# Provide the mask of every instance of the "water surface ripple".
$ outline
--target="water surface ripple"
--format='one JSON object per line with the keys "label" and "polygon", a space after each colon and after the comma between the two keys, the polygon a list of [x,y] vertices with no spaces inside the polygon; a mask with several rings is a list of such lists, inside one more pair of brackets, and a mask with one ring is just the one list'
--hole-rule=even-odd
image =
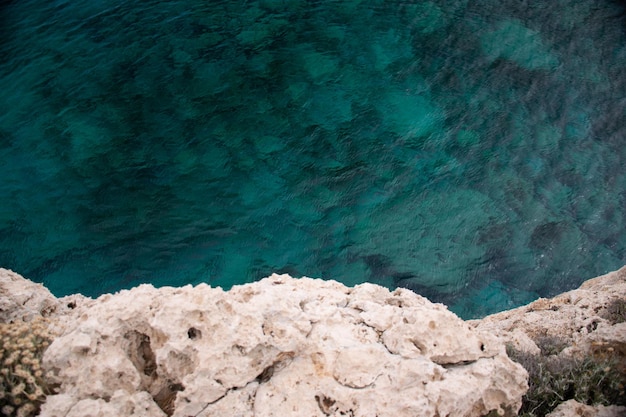
{"label": "water surface ripple", "polygon": [[365,281],[408,288],[446,304],[465,318],[509,308],[577,286],[585,279],[618,268],[626,262],[626,9],[623,2],[559,0],[529,2],[446,0],[396,2],[377,0],[308,1],[302,0],[210,1],[20,0],[0,4],[0,199],[0,264],[46,284],[57,296],[78,292],[93,296],[146,282],[164,286],[204,282],[225,287],[255,280],[274,272],[336,279],[351,285]]}

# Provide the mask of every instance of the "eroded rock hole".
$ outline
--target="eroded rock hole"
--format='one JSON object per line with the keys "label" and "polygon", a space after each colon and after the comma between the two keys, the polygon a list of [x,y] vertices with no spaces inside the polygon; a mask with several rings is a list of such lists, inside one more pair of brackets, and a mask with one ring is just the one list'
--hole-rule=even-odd
{"label": "eroded rock hole", "polygon": [[201,331],[195,328],[196,327],[192,327],[188,329],[187,334],[189,338],[189,339],[193,340],[197,339],[201,339],[202,335]]}
{"label": "eroded rock hole", "polygon": [[[151,347],[150,341],[150,337],[147,335],[133,330],[125,334],[124,338],[128,341],[128,348],[127,352],[129,358],[138,371],[142,374],[152,379],[156,377],[156,370],[157,368],[155,355]],[[143,385],[148,385],[145,380]]]}
{"label": "eroded rock hole", "polygon": [[130,360],[138,371],[141,377],[141,390],[148,392],[152,397],[155,403],[169,416],[173,415],[175,410],[175,401],[177,392],[184,390],[184,386],[176,381],[166,380],[158,375],[158,369],[156,361],[156,356],[151,345],[151,340],[149,335],[133,330],[128,332],[123,336],[126,341],[126,351]]}
{"label": "eroded rock hole", "polygon": [[321,411],[326,415],[330,415],[335,411],[332,407],[334,406],[336,402],[334,399],[327,397],[324,395],[317,395],[316,394],[315,399]]}
{"label": "eroded rock hole", "polygon": [[598,321],[594,320],[586,326],[588,333],[590,333],[596,330],[598,326]]}

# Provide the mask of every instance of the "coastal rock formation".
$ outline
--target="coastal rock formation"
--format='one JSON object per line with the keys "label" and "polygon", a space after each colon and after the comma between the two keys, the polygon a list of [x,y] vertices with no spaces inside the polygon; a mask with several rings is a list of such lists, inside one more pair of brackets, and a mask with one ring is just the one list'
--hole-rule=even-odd
{"label": "coastal rock formation", "polygon": [[0,268],[0,323],[5,323],[20,319],[29,321],[35,316],[41,315],[45,316],[54,311],[59,307],[59,303],[49,290],[42,285],[23,278],[22,276],[12,271]]}
{"label": "coastal rock formation", "polygon": [[574,400],[569,400],[561,404],[546,417],[623,417],[626,413],[626,407],[614,406],[605,406],[599,405],[594,407],[582,404]]}
{"label": "coastal rock formation", "polygon": [[[626,416],[625,398],[626,384],[626,267],[619,270],[587,281],[578,289],[564,293],[550,299],[540,299],[528,305],[469,322],[478,329],[497,336],[507,344],[514,358],[524,365],[529,372],[531,386],[524,403],[533,405],[528,407],[545,409],[545,405],[559,399],[577,398],[596,405],[581,404],[573,399],[561,403],[548,415],[554,417],[578,416],[593,417],[611,417]],[[623,404],[604,407],[600,402],[612,404]]]}
{"label": "coastal rock formation", "polygon": [[[528,372],[507,357],[505,345],[539,360],[569,358],[609,358],[622,376],[626,373],[626,268],[587,281],[578,289],[478,320],[463,322],[445,308],[405,289],[389,290],[369,283],[350,288],[336,282],[277,275],[226,291],[204,285],[154,289],[150,284],[93,299],[78,295],[56,299],[46,288],[0,268],[0,322],[7,323],[44,316],[56,338],[45,352],[43,364],[54,392],[41,407],[41,416],[302,416],[478,416],[493,413],[516,415],[527,387]],[[570,400],[553,409],[551,416],[626,416],[626,407],[589,406]]]}
{"label": "coastal rock formation", "polygon": [[[405,289],[389,290],[369,283],[350,288],[334,281],[274,275],[259,282],[235,287],[228,291],[203,285],[156,289],[149,284],[93,300],[78,296],[58,300],[51,298],[43,310],[38,303],[28,311],[38,311],[54,320],[59,335],[45,352],[43,364],[56,391],[42,406],[41,416],[286,416],[481,416],[492,412],[515,416],[527,387],[527,371],[507,357],[503,343],[489,333],[477,330],[445,308]],[[20,317],[15,304],[5,303],[9,308],[2,311],[5,317]],[[8,272],[0,270],[0,295],[10,297],[4,286]]]}
{"label": "coastal rock formation", "polygon": [[553,344],[557,341],[562,348],[559,354],[563,356],[575,356],[604,353],[621,358],[626,369],[626,266],[619,270],[584,282],[580,288],[559,295],[550,299],[539,299],[525,306],[495,314],[479,320],[470,321],[477,329],[497,336],[517,349],[534,354],[541,353],[540,345],[546,342]]}

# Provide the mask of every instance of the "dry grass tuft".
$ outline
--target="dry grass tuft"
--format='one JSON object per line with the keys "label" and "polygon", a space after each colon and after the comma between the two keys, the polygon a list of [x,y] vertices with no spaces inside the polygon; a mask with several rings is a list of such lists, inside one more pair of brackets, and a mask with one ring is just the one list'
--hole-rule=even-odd
{"label": "dry grass tuft", "polygon": [[521,364],[529,372],[529,390],[523,399],[523,403],[519,415],[526,417],[544,416],[549,413],[561,403],[571,399],[587,405],[626,405],[625,387],[626,383],[626,376],[619,367],[619,360],[614,356],[592,355],[582,358],[574,358],[560,357],[554,354],[555,350],[560,352],[561,344],[552,341],[541,351],[549,354],[535,355],[517,350],[510,346],[507,347],[507,353],[511,359]]}
{"label": "dry grass tuft", "polygon": [[54,337],[49,330],[47,319],[39,317],[29,322],[19,321],[12,323],[0,323],[0,414],[7,416],[34,416],[38,414],[41,405],[45,400],[45,396],[50,393],[44,379],[45,375],[41,365],[42,354],[52,341]]}

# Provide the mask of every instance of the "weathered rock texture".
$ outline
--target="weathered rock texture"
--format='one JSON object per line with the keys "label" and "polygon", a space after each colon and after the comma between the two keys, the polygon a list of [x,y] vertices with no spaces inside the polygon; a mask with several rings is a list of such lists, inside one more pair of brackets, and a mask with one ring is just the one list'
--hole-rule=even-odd
{"label": "weathered rock texture", "polygon": [[[527,386],[525,369],[507,358],[503,343],[487,332],[478,331],[442,306],[401,288],[392,292],[370,283],[350,288],[336,282],[275,275],[256,283],[235,287],[227,292],[204,285],[156,289],[148,284],[93,300],[82,297],[57,300],[46,294],[45,309],[38,303],[21,312],[12,304],[2,312],[6,317],[20,317],[38,311],[54,318],[61,334],[45,352],[44,363],[59,391],[43,404],[41,416],[321,416],[480,416],[495,410],[506,415],[515,415]],[[3,283],[9,272],[0,271],[0,297],[10,298]]]}
{"label": "weathered rock texture", "polygon": [[547,415],[547,417],[622,417],[626,416],[626,407],[614,406],[605,406],[599,405],[594,407],[582,404],[574,400],[570,400],[560,404],[554,411]]}
{"label": "weathered rock texture", "polygon": [[40,315],[46,316],[57,309],[59,304],[58,300],[51,294],[49,290],[42,285],[25,279],[20,275],[12,271],[0,268],[0,322],[6,323],[18,319],[29,321],[35,316]]}
{"label": "weathered rock texture", "polygon": [[[529,353],[542,360],[548,358],[556,363],[561,360],[580,359],[592,359],[601,363],[608,360],[617,371],[610,374],[622,381],[611,381],[622,387],[622,399],[626,372],[626,267],[616,271],[587,281],[578,289],[561,294],[551,299],[540,299],[528,305],[470,322],[479,330],[485,331],[497,336],[506,343],[519,351]],[[626,416],[626,406],[590,406],[571,400],[559,405],[549,416],[556,417],[582,416],[587,417],[611,417]],[[609,366],[604,372],[611,370]]]}
{"label": "weathered rock texture", "polygon": [[571,356],[604,353],[621,358],[626,368],[626,301],[626,266],[619,270],[587,281],[578,289],[561,294],[551,299],[541,299],[522,307],[492,315],[482,319],[469,322],[478,329],[498,336],[518,349],[535,354],[541,353],[538,344],[545,340],[557,338],[565,347],[560,354],[564,356]]}
{"label": "weathered rock texture", "polygon": [[[10,271],[0,269],[0,321],[27,320],[40,314],[49,318],[59,336],[45,353],[45,365],[51,374],[50,382],[58,385],[58,394],[49,396],[42,410],[42,416],[325,416],[479,416],[495,410],[514,416],[526,387],[526,372],[506,357],[504,343],[537,355],[546,339],[557,339],[565,348],[557,354],[565,356],[598,355],[616,357],[626,368],[626,268],[585,282],[579,289],[479,320],[463,322],[444,308],[406,290],[392,291],[368,283],[350,289],[336,282],[275,275],[253,284],[236,287],[228,292],[206,286],[155,289],[150,284],[93,300],[79,295],[56,299],[48,290]],[[552,412],[551,416],[626,416],[625,407],[591,407],[568,400]]]}

